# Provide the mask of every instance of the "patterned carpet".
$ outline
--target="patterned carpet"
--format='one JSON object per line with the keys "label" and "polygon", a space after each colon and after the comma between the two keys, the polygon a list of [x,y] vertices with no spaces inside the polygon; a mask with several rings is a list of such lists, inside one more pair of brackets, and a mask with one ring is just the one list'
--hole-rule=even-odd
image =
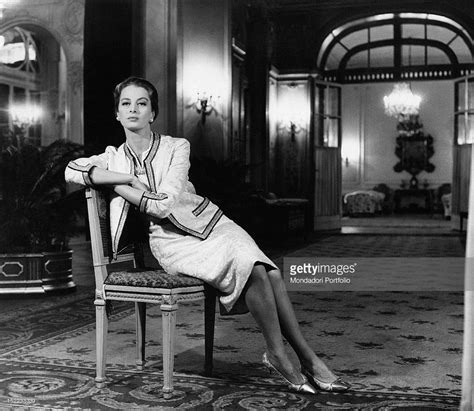
{"label": "patterned carpet", "polygon": [[[174,397],[166,401],[160,393],[161,375],[161,321],[159,309],[155,306],[148,311],[147,350],[147,368],[138,372],[134,366],[134,320],[132,307],[126,303],[117,306],[110,325],[108,344],[108,386],[97,390],[93,381],[95,364],[93,294],[89,286],[80,286],[76,293],[44,299],[0,301],[0,409],[16,409],[22,407],[65,409],[160,409],[164,408],[197,409],[397,409],[458,409],[460,395],[463,306],[463,294],[458,292],[411,293],[407,292],[300,292],[291,294],[303,332],[320,356],[339,374],[352,383],[353,388],[350,392],[339,394],[321,392],[313,396],[298,395],[287,391],[278,378],[268,374],[261,363],[261,355],[264,349],[263,339],[250,315],[223,317],[217,316],[215,346],[215,371],[212,378],[203,377],[203,315],[200,303],[189,303],[178,311],[175,369],[176,391]],[[460,237],[412,236],[331,236],[321,237],[311,244],[280,254],[271,249],[267,251],[280,265],[284,256],[299,257],[321,256],[418,257],[440,256],[461,257],[465,251]]]}

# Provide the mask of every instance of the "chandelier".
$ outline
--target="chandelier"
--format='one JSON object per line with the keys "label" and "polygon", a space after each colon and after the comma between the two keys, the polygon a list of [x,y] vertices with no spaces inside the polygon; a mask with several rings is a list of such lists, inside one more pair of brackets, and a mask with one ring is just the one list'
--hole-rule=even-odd
{"label": "chandelier", "polygon": [[20,128],[26,128],[37,123],[41,119],[42,115],[42,110],[38,105],[34,104],[27,104],[18,104],[10,106],[10,113],[12,120],[13,124]]}
{"label": "chandelier", "polygon": [[418,115],[421,101],[421,97],[413,93],[409,84],[405,82],[403,83],[396,83],[393,90],[390,95],[384,97],[385,114],[398,118],[402,118],[413,115]]}

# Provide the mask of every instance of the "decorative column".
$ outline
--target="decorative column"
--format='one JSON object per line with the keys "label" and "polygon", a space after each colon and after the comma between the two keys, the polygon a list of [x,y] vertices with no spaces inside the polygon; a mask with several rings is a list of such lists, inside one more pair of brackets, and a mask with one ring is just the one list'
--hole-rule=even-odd
{"label": "decorative column", "polygon": [[267,191],[268,182],[267,172],[269,161],[269,145],[267,109],[269,90],[270,57],[271,53],[270,40],[271,27],[264,6],[256,2],[255,4],[251,4],[248,9],[247,38],[247,73],[249,85],[249,124],[250,162],[253,167],[251,169],[251,180],[257,187]]}
{"label": "decorative column", "polygon": [[178,0],[144,0],[143,11],[142,33],[143,65],[144,77],[153,83],[157,89],[159,96],[159,110],[158,119],[152,124],[155,131],[180,137],[177,128],[176,119],[177,115],[176,96],[176,76],[177,68],[176,64],[177,40],[177,22]]}
{"label": "decorative column", "polygon": [[176,58],[177,121],[177,131],[179,136],[187,138],[191,143],[192,156],[210,157],[218,161],[228,158],[229,151],[228,146],[231,114],[230,110],[231,90],[231,9],[229,0],[178,0],[177,22],[178,28]]}

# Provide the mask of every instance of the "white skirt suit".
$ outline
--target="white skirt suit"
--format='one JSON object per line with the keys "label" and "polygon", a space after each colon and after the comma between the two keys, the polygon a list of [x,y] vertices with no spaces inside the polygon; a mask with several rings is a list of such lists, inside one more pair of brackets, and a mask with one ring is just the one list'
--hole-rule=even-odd
{"label": "white skirt suit", "polygon": [[[241,227],[225,216],[219,208],[208,199],[196,194],[193,186],[188,180],[190,145],[186,139],[158,135],[153,133],[149,147],[142,155],[142,161],[126,143],[117,148],[108,146],[103,154],[75,160],[69,163],[65,172],[66,181],[89,186],[93,186],[89,174],[92,167],[97,166],[113,171],[135,174],[150,189],[142,195],[138,210],[147,215],[149,223],[149,239],[151,251],[162,267],[170,274],[181,273],[201,279],[220,291],[220,302],[229,312],[241,294],[255,263],[261,263],[270,268],[277,268],[273,262],[262,252],[252,238]],[[110,204],[110,220],[114,256],[118,252],[117,248],[130,206],[128,202],[113,192]]]}

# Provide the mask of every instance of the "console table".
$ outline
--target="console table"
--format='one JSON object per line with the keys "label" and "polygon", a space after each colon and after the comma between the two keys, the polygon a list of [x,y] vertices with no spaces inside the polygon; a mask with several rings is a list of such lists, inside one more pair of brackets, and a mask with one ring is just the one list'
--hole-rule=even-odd
{"label": "console table", "polygon": [[297,232],[302,233],[304,240],[307,240],[308,229],[307,224],[308,219],[307,218],[309,201],[307,199],[293,198],[280,198],[276,199],[265,199],[266,207],[265,206],[266,212],[265,218],[266,222],[266,232],[269,234],[282,235],[286,236],[292,232]]}
{"label": "console table", "polygon": [[411,206],[415,201],[420,199],[424,202],[424,209],[431,214],[433,213],[434,202],[435,194],[435,190],[431,189],[397,189],[394,194],[395,210],[397,212],[401,212],[414,209]]}

